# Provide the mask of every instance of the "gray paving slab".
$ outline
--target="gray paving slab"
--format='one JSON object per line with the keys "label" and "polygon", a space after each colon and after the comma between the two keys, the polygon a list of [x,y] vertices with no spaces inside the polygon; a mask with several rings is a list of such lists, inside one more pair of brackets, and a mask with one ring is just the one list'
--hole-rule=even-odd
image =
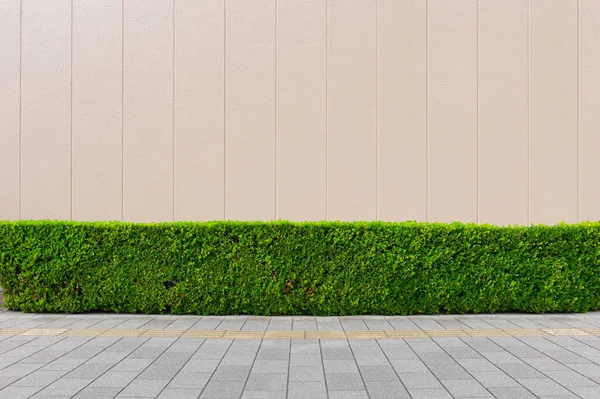
{"label": "gray paving slab", "polygon": [[167,398],[308,398],[312,399],[395,398],[563,398],[600,398],[600,337],[591,335],[510,336],[468,337],[464,332],[491,329],[564,329],[597,328],[600,324],[600,311],[584,315],[508,315],[315,317],[207,316],[85,315],[24,315],[17,312],[0,313],[0,328],[54,328],[99,329],[156,330],[177,333],[181,330],[272,331],[325,331],[338,332],[407,330],[417,332],[421,329],[439,331],[448,330],[451,336],[413,337],[390,339],[341,339],[281,338],[257,339],[189,338],[165,336],[55,336],[0,336],[0,398],[133,398],[138,397]]}

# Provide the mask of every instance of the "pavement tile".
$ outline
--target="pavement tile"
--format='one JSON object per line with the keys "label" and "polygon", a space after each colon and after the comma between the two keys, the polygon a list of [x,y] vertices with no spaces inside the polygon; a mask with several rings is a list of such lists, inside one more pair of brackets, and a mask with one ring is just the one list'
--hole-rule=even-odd
{"label": "pavement tile", "polygon": [[5,368],[0,371],[0,375],[4,377],[18,377],[20,378],[33,372],[39,369],[44,366],[43,364],[25,363],[16,363],[12,365]]}
{"label": "pavement tile", "polygon": [[558,349],[556,350],[547,350],[543,353],[548,356],[561,363],[586,363],[590,361],[583,357],[563,349]]}
{"label": "pavement tile", "polygon": [[110,371],[122,371],[131,372],[136,371],[141,372],[152,363],[152,359],[138,359],[126,358],[113,367]]}
{"label": "pavement tile", "polygon": [[139,375],[139,372],[113,371],[108,371],[102,375],[89,385],[92,387],[96,387],[119,388],[124,388]]}
{"label": "pavement tile", "polygon": [[398,377],[394,369],[390,366],[374,366],[368,365],[366,366],[359,366],[360,372],[364,381],[366,382],[375,381],[398,381]]}
{"label": "pavement tile", "polygon": [[499,371],[500,369],[495,365],[486,359],[483,358],[479,359],[458,359],[457,362],[464,368],[469,372],[486,371]]}
{"label": "pavement tile", "polygon": [[484,371],[480,372],[473,372],[471,373],[474,378],[478,380],[481,384],[487,388],[514,387],[520,387],[520,385],[512,378],[507,375],[503,372],[499,371]]}
{"label": "pavement tile", "polygon": [[118,393],[122,390],[119,388],[95,387],[86,387],[75,396],[74,399],[110,399],[115,398]]}
{"label": "pavement tile", "polygon": [[470,397],[482,397],[489,396],[490,392],[474,379],[469,380],[453,380],[441,381],[445,387],[455,398]]}
{"label": "pavement tile", "polygon": [[287,373],[288,369],[288,360],[259,360],[257,359],[254,363],[251,370],[252,373]]}
{"label": "pavement tile", "polygon": [[366,389],[362,381],[360,374],[356,373],[325,373],[326,379],[327,387],[329,391],[343,391],[362,390]]}
{"label": "pavement tile", "polygon": [[428,370],[427,366],[419,359],[417,358],[415,359],[396,359],[390,360],[392,366],[396,372],[401,373],[407,373],[416,372],[414,373],[423,372],[427,372]]}
{"label": "pavement tile", "polygon": [[494,364],[498,365],[505,364],[519,364],[524,362],[517,357],[510,353],[506,351],[501,352],[481,352],[482,355],[488,360]]}
{"label": "pavement tile", "polygon": [[534,394],[539,396],[544,395],[548,396],[553,395],[562,395],[570,393],[566,389],[555,382],[548,378],[537,378],[533,379],[518,379],[518,382],[528,389]]}
{"label": "pavement tile", "polygon": [[73,370],[89,360],[88,358],[67,358],[63,357],[55,360],[49,364],[45,365],[41,370],[60,370],[69,371]]}
{"label": "pavement tile", "polygon": [[574,370],[587,377],[600,377],[600,365],[593,363],[578,363],[574,364],[565,365]]}
{"label": "pavement tile", "polygon": [[92,364],[88,363],[84,363],[64,376],[65,379],[96,379],[108,370],[113,365],[101,363],[99,364],[96,363]]}
{"label": "pavement tile", "polygon": [[358,373],[358,368],[354,360],[355,359],[349,360],[332,360],[324,359],[323,361],[325,373]]}
{"label": "pavement tile", "polygon": [[241,399],[286,399],[287,395],[286,391],[244,391],[242,395]]}
{"label": "pavement tile", "polygon": [[399,377],[402,382],[408,389],[417,388],[442,388],[442,386],[438,380],[433,374],[429,372],[423,373],[398,373]]}
{"label": "pavement tile", "polygon": [[171,346],[168,350],[169,353],[187,353],[191,354],[195,353],[205,340],[203,339],[189,339],[180,339]]}
{"label": "pavement tile", "polygon": [[290,355],[288,347],[284,349],[274,348],[261,348],[256,357],[257,360],[285,360],[289,359]]}
{"label": "pavement tile", "polygon": [[164,352],[165,348],[161,346],[142,346],[131,353],[127,358],[136,359],[156,359]]}
{"label": "pavement tile", "polygon": [[179,389],[165,388],[158,397],[158,399],[197,399],[201,393],[201,389]]}
{"label": "pavement tile", "polygon": [[364,391],[337,391],[329,392],[329,399],[369,399],[369,397],[366,390]]}
{"label": "pavement tile", "polygon": [[106,349],[105,352],[123,352],[130,353],[134,351],[142,345],[148,340],[147,338],[135,337],[126,337],[115,343]]}
{"label": "pavement tile", "polygon": [[289,382],[316,381],[324,381],[324,377],[325,378],[323,369],[320,365],[315,366],[290,366]]}
{"label": "pavement tile", "polygon": [[380,399],[399,398],[397,399],[406,398],[410,398],[410,396],[400,381],[396,380],[392,381],[375,381],[365,382],[367,390],[371,399]]}
{"label": "pavement tile", "polygon": [[453,365],[457,364],[455,360],[445,353],[439,352],[433,352],[429,353],[420,353],[419,356],[422,361],[427,365]]}
{"label": "pavement tile", "polygon": [[65,355],[67,351],[43,350],[36,353],[29,357],[22,360],[23,363],[29,363],[46,364],[51,362]]}
{"label": "pavement tile", "polygon": [[323,360],[319,354],[315,354],[309,353],[311,354],[295,354],[291,356],[290,361],[290,366],[308,366],[321,365]]}
{"label": "pavement tile", "polygon": [[476,359],[481,358],[481,355],[477,352],[469,347],[464,348],[462,347],[450,348],[445,348],[445,350],[451,358],[456,359],[454,360],[461,359]]}
{"label": "pavement tile", "polygon": [[191,360],[187,362],[181,370],[181,372],[201,372],[210,373],[214,372],[219,365],[220,359],[207,359],[203,360]]}
{"label": "pavement tile", "polygon": [[287,387],[287,374],[277,374],[255,373],[251,373],[246,383],[245,390],[252,391],[285,391]]}
{"label": "pavement tile", "polygon": [[[327,399],[327,394],[324,382],[294,382],[290,381],[288,388],[288,399]],[[331,391],[329,395],[333,394]]]}
{"label": "pavement tile", "polygon": [[6,376],[0,375],[0,390],[8,386],[14,382],[21,378],[22,377],[14,376]]}
{"label": "pavement tile", "polygon": [[600,386],[596,386],[598,387],[572,387],[571,389],[574,393],[578,395],[583,399],[596,399],[600,398]]}
{"label": "pavement tile", "polygon": [[179,372],[171,381],[168,386],[168,388],[185,389],[201,389],[205,387],[211,377],[211,373],[197,373]]}
{"label": "pavement tile", "polygon": [[318,342],[305,340],[292,340],[290,352],[292,356],[299,354],[307,354],[305,353],[314,354],[319,354],[320,356],[321,350]]}
{"label": "pavement tile", "polygon": [[353,354],[348,346],[344,347],[322,347],[322,356],[324,360],[354,360]]}
{"label": "pavement tile", "polygon": [[39,393],[49,395],[74,395],[93,381],[93,379],[69,379],[61,378],[50,385],[44,389]]}
{"label": "pavement tile", "polygon": [[251,366],[247,366],[241,365],[242,366],[228,365],[220,365],[217,369],[213,375],[212,381],[233,381],[237,382],[246,380],[250,372]]}
{"label": "pavement tile", "polygon": [[0,390],[0,398],[5,399],[25,399],[30,397],[40,389],[36,387],[24,387],[10,386]]}
{"label": "pavement tile", "polygon": [[237,399],[241,396],[244,386],[244,382],[238,381],[210,381],[202,393],[200,397],[202,399]]}
{"label": "pavement tile", "polygon": [[167,351],[155,360],[154,364],[159,365],[183,365],[189,360],[192,355],[192,353],[171,352]]}
{"label": "pavement tile", "polygon": [[518,380],[521,379],[541,379],[545,376],[530,366],[524,363],[519,364],[502,364],[498,366],[506,373],[513,378]]}
{"label": "pavement tile", "polygon": [[437,344],[433,339],[429,338],[415,338],[407,340],[407,342],[411,349],[421,357],[421,355],[434,353],[439,354],[442,356],[445,355],[444,350],[439,346]]}
{"label": "pavement tile", "polygon": [[[40,336],[42,337],[37,337],[37,338],[28,342],[25,346],[30,346],[49,347],[56,344],[65,339],[67,338],[63,336]],[[44,327],[47,328],[49,327]]]}
{"label": "pavement tile", "polygon": [[149,379],[171,379],[178,373],[181,368],[181,365],[159,364],[152,364],[145,369],[137,378],[142,380]]}
{"label": "pavement tile", "polygon": [[65,358],[91,358],[97,355],[105,349],[105,346],[92,346],[84,345],[86,346],[81,346],[64,355]]}
{"label": "pavement tile", "polygon": [[461,340],[467,344],[476,351],[482,354],[484,353],[505,352],[505,349],[495,343],[488,338],[478,337],[461,337]]}
{"label": "pavement tile", "polygon": [[46,387],[61,377],[67,372],[63,371],[47,371],[39,370],[33,372],[30,374],[13,383],[14,386]]}
{"label": "pavement tile", "polygon": [[429,366],[430,371],[440,380],[467,380],[472,378],[471,376],[464,368],[459,365],[439,365],[435,364]]}
{"label": "pavement tile", "polygon": [[256,358],[256,354],[240,354],[228,353],[221,359],[221,365],[239,365],[252,366]]}
{"label": "pavement tile", "polygon": [[541,371],[554,371],[569,370],[566,366],[548,357],[541,358],[524,358],[523,361],[530,365],[535,369]]}
{"label": "pavement tile", "polygon": [[166,349],[176,342],[179,339],[175,338],[154,337],[149,339],[139,348],[161,347],[160,348]]}
{"label": "pavement tile", "polygon": [[164,387],[168,384],[169,380],[147,380],[135,379],[118,395],[121,397],[155,397],[162,391]]}
{"label": "pavement tile", "polygon": [[409,389],[409,392],[413,399],[453,399],[449,392],[445,389],[441,388],[439,389]]}
{"label": "pavement tile", "polygon": [[546,371],[545,374],[550,378],[559,384],[565,387],[584,386],[597,386],[598,384],[582,375],[574,371],[570,370],[566,370],[562,371]]}
{"label": "pavement tile", "polygon": [[224,356],[227,351],[228,347],[224,346],[209,346],[205,344],[200,347],[192,357],[192,360],[199,359],[216,359],[220,360]]}
{"label": "pavement tile", "polygon": [[[411,348],[406,346],[402,346],[396,343],[396,340],[392,340],[386,341],[381,340],[380,343],[382,347],[385,354],[390,361],[395,360],[418,360],[420,361],[418,357]],[[404,343],[404,341],[401,342]]]}
{"label": "pavement tile", "polygon": [[92,363],[103,364],[115,364],[119,362],[128,356],[130,352],[110,352],[104,351],[88,360],[87,364],[94,364]]}

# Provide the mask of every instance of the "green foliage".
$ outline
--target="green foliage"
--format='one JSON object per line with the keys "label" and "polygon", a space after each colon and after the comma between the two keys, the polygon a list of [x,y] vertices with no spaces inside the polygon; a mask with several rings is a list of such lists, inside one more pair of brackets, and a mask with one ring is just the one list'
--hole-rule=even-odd
{"label": "green foliage", "polygon": [[350,223],[233,222],[136,224],[115,222],[93,223],[46,221],[0,222],[0,280],[8,308],[32,312],[78,312],[101,311],[159,313],[298,315],[419,314],[514,311],[531,312],[579,312],[600,308],[600,223],[563,224],[554,226],[498,227],[488,225],[362,222]]}

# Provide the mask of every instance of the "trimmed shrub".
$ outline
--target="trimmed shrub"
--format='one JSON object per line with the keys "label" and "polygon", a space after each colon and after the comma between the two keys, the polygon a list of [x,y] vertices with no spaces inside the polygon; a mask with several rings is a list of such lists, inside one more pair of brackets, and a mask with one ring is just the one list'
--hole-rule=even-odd
{"label": "trimmed shrub", "polygon": [[210,222],[206,223],[184,222],[149,224],[102,222],[23,221],[19,222],[0,222],[0,283],[4,289],[6,307],[31,312],[80,312],[99,311],[155,313],[297,315],[420,314],[514,311],[529,312],[581,312],[600,308],[600,223],[564,224],[553,226],[507,227],[455,223],[449,224],[362,222],[347,223],[337,222]]}

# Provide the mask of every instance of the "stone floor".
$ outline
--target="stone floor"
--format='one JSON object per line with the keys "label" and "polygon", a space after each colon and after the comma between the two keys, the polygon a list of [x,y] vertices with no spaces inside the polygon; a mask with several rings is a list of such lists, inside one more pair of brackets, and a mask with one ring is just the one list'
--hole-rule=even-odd
{"label": "stone floor", "polygon": [[254,317],[242,316],[220,317],[93,314],[80,315],[28,314],[7,311],[0,314],[0,398],[156,398],[317,399],[396,398],[433,399],[456,398],[600,398],[600,312],[578,315],[523,315],[519,314],[389,317]]}

